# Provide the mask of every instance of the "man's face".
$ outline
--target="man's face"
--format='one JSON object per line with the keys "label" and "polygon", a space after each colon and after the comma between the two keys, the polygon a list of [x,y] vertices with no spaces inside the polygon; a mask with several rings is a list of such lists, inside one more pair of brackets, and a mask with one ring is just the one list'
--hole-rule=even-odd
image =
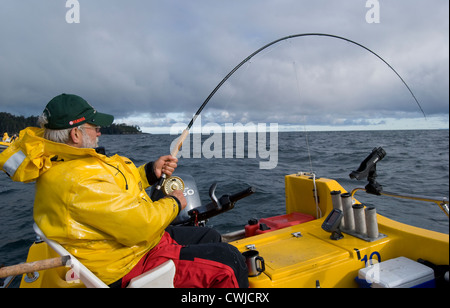
{"label": "man's face", "polygon": [[81,146],[83,148],[94,148],[98,147],[98,137],[101,136],[100,129],[100,127],[89,124],[84,124],[81,128],[81,130],[83,138]]}

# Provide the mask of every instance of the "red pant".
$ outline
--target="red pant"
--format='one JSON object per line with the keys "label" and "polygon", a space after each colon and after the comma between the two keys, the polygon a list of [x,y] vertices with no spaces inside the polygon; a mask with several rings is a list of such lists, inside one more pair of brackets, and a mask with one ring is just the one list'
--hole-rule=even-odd
{"label": "red pant", "polygon": [[165,262],[170,259],[174,261],[176,269],[174,284],[175,288],[227,288],[248,287],[248,271],[243,257],[237,249],[229,244],[218,242],[221,236],[210,228],[192,227],[170,227],[167,230],[158,245],[148,252],[130,272],[122,278],[122,287],[126,287],[131,279]]}

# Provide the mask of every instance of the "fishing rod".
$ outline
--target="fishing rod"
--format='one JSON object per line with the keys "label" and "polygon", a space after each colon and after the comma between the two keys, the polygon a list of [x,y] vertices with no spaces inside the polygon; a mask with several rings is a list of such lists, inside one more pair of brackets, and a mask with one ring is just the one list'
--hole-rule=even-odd
{"label": "fishing rod", "polygon": [[[375,52],[363,45],[352,40],[340,36],[322,33],[304,33],[302,34],[296,34],[287,36],[276,40],[262,47],[254,52],[237,65],[233,70],[228,73],[225,77],[208,96],[193,117],[188,125],[179,138],[171,152],[172,156],[175,158],[181,148],[184,141],[189,134],[189,131],[204,108],[219,89],[239,68],[259,53],[271,46],[283,41],[299,37],[314,36],[328,37],[346,41],[360,47],[373,54],[388,66],[399,78],[409,91],[425,118],[427,117],[419,102],[409,86],[396,70],[391,65]],[[152,195],[153,200],[161,189],[163,183],[167,176],[163,174],[156,184],[155,189]]]}

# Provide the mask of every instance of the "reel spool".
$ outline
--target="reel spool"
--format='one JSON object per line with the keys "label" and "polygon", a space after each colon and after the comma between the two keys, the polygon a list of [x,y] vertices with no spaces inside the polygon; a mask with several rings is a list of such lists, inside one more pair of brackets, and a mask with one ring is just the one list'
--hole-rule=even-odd
{"label": "reel spool", "polygon": [[165,195],[169,195],[171,193],[176,190],[179,190],[184,191],[185,185],[183,180],[179,177],[175,176],[172,176],[167,179],[164,182],[162,186],[162,189]]}

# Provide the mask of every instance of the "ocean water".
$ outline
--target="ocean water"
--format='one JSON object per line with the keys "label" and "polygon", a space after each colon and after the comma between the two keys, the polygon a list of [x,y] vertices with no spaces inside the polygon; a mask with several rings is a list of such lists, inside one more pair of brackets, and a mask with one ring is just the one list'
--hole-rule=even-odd
{"label": "ocean water", "polygon": [[[223,233],[242,229],[250,218],[260,218],[285,214],[284,176],[302,171],[314,171],[317,176],[335,179],[347,190],[357,187],[364,187],[367,182],[351,180],[348,175],[352,171],[357,169],[362,161],[370,154],[373,148],[380,146],[387,152],[386,157],[377,164],[378,181],[386,191],[449,198],[449,130],[412,130],[404,131],[303,132],[287,132],[279,133],[276,139],[278,146],[276,168],[267,170],[260,169],[260,163],[269,161],[269,157],[264,156],[264,147],[256,151],[256,157],[248,158],[248,147],[245,148],[245,158],[225,158],[226,146],[236,146],[236,141],[226,144],[224,136],[222,146],[222,158],[206,158],[207,154],[199,158],[193,158],[196,146],[191,142],[190,158],[184,157],[180,158],[177,172],[191,174],[195,179],[203,203],[209,202],[208,191],[211,183],[218,182],[216,195],[233,194],[251,186],[256,188],[255,194],[238,202],[233,210],[210,219],[208,224]],[[34,184],[13,183],[4,173],[0,171],[0,264],[10,265],[25,262],[28,249],[35,239],[32,227],[33,217]],[[449,219],[434,203],[426,203],[369,195],[359,191],[355,197],[363,203],[376,206],[378,213],[393,219],[419,227],[449,234]],[[129,157],[138,165],[146,163],[170,152],[170,145],[176,136],[143,134],[141,135],[105,135],[100,137],[100,145],[105,147],[108,154],[118,154]],[[267,135],[266,154],[275,149],[269,145],[269,135]],[[209,144],[210,136],[203,136],[201,145]],[[246,138],[243,143],[247,145],[251,142]],[[205,152],[212,149],[205,146]]]}

